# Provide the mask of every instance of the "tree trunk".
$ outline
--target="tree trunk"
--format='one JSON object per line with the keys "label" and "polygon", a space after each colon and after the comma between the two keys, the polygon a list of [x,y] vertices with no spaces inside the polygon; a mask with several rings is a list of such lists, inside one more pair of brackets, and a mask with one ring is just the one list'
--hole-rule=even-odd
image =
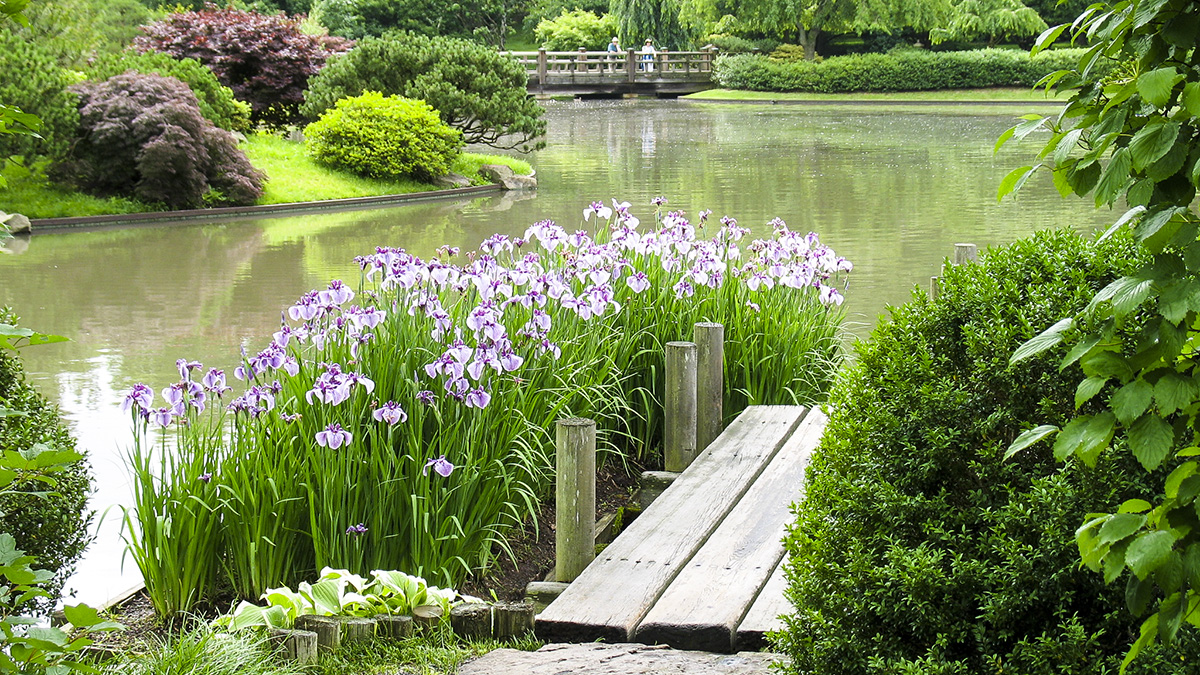
{"label": "tree trunk", "polygon": [[817,39],[820,33],[820,29],[814,29],[806,30],[803,28],[798,28],[798,40],[800,45],[804,50],[806,60],[811,61],[816,59],[816,53]]}

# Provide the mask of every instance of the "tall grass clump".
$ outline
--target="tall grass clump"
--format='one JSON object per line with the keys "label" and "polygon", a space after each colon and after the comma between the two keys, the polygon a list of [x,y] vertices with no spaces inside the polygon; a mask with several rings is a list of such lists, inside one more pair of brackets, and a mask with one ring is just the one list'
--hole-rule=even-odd
{"label": "tall grass clump", "polygon": [[[272,586],[293,585],[323,568],[403,570],[451,587],[504,552],[506,529],[532,516],[551,479],[553,444],[549,431],[558,417],[578,415],[597,419],[606,450],[638,452],[646,462],[657,461],[656,428],[661,424],[662,342],[689,336],[694,320],[719,320],[727,325],[728,399],[733,404],[810,402],[819,398],[839,362],[840,294],[833,284],[851,266],[811,235],[799,235],[775,220],[772,238],[740,245],[748,231],[727,218],[711,240],[696,238],[696,225],[658,200],[654,229],[644,231],[626,203],[592,204],[583,214],[600,232],[569,232],[550,221],[537,222],[519,239],[496,234],[470,254],[444,246],[430,261],[383,246],[357,260],[363,272],[356,290],[341,281],[307,294],[286,310],[284,323],[264,350],[244,357],[232,376],[244,384],[233,400],[225,373],[182,358],[176,363],[182,379],[161,392],[166,405],[155,407],[153,390],[138,384],[124,401],[142,438],[131,452],[137,502],[127,514],[129,544],[159,613],[181,612],[224,591],[253,599]],[[144,439],[151,426],[161,429],[159,444],[151,448]]]}

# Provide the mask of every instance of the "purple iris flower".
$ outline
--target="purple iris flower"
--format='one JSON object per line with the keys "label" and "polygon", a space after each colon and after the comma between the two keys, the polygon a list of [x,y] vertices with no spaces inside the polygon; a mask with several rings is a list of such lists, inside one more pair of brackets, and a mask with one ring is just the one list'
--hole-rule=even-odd
{"label": "purple iris flower", "polygon": [[201,383],[206,390],[220,397],[223,393],[232,390],[226,384],[226,379],[224,371],[214,368],[209,370],[202,379]]}
{"label": "purple iris flower", "polygon": [[349,445],[352,440],[352,435],[349,431],[343,430],[339,423],[332,423],[324,430],[317,432],[315,439],[318,445],[324,447],[328,447],[335,450],[343,445]]}
{"label": "purple iris flower", "polygon": [[668,201],[665,197],[661,196],[656,196],[650,201],[654,206],[659,207],[666,205]]}
{"label": "purple iris flower", "polygon": [[386,422],[390,427],[407,420],[407,414],[397,402],[389,401],[380,407],[374,410],[372,414],[375,420]]}
{"label": "purple iris flower", "polygon": [[359,523],[359,524],[348,527],[345,534],[358,536],[365,533],[369,530],[363,523]]}
{"label": "purple iris flower", "polygon": [[427,406],[432,406],[435,402],[435,396],[433,392],[428,390],[422,390],[417,393],[416,397],[419,402]]}
{"label": "purple iris flower", "polygon": [[204,483],[209,483],[212,479],[212,473],[203,473],[198,476],[198,480]]}
{"label": "purple iris flower", "polygon": [[638,271],[628,276],[625,281],[627,286],[635,293],[642,293],[650,287],[650,283],[646,274],[642,271]]}
{"label": "purple iris flower", "polygon": [[148,411],[153,403],[154,393],[152,389],[147,385],[143,383],[137,383],[131,389],[124,399],[121,405],[121,410],[126,413],[135,403],[142,411]]}
{"label": "purple iris flower", "polygon": [[197,361],[190,361],[181,358],[177,360],[176,365],[182,379],[189,379],[189,371],[194,370],[199,370],[202,368],[202,364]]}
{"label": "purple iris flower", "polygon": [[423,470],[423,475],[428,475],[428,470],[432,467],[436,473],[444,477],[449,477],[456,467],[451,463],[442,455],[435,459],[428,459]]}
{"label": "purple iris flower", "polygon": [[176,415],[176,411],[172,408],[168,407],[164,407],[151,411],[151,418],[162,427],[168,427]]}
{"label": "purple iris flower", "polygon": [[468,407],[485,408],[490,401],[491,397],[487,392],[480,388],[476,388],[466,393],[465,398],[465,405]]}

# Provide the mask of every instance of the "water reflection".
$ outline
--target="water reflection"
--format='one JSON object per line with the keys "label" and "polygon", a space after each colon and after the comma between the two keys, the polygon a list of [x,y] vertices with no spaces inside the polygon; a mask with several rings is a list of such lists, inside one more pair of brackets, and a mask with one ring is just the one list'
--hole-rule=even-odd
{"label": "water reflection", "polygon": [[[278,325],[281,310],[305,291],[337,278],[357,280],[354,257],[382,245],[400,246],[422,256],[445,244],[471,248],[492,232],[520,233],[533,221],[550,218],[572,228],[589,200],[619,197],[647,216],[651,197],[668,195],[671,208],[727,214],[764,234],[768,220],[778,216],[800,231],[813,230],[856,265],[848,302],[851,318],[865,328],[889,305],[904,302],[915,284],[925,285],[956,242],[1004,243],[1042,227],[1090,228],[1112,218],[1079,201],[1062,202],[1047,181],[1027,186],[1019,200],[996,204],[995,187],[1011,167],[1025,163],[1033,146],[1007,148],[994,158],[993,140],[1012,123],[1011,115],[974,116],[756,106],[696,105],[646,100],[550,104],[548,147],[531,158],[541,183],[538,192],[334,214],[39,235],[10,247],[15,255],[0,256],[0,304],[12,305],[28,327],[72,337],[74,342],[26,350],[26,365],[37,386],[60,405],[97,469],[97,509],[127,500],[129,490],[119,452],[130,443],[128,420],[116,410],[123,390],[142,380],[159,389],[173,379],[175,359],[184,356],[231,370],[241,346],[257,351]],[[122,573],[114,516],[110,514],[74,583],[82,599],[98,603],[137,580],[132,564]]]}

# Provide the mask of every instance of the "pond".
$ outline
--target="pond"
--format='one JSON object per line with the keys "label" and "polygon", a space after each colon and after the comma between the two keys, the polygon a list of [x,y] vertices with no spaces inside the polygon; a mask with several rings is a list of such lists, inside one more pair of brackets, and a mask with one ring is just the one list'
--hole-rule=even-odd
{"label": "pond", "polygon": [[[1079,199],[1061,200],[1046,177],[1032,182],[1017,199],[996,203],[996,185],[1011,168],[1029,163],[1035,145],[1011,146],[993,157],[994,140],[1023,110],[963,114],[827,107],[700,104],[643,100],[549,103],[549,145],[531,157],[541,183],[537,192],[394,208],[196,225],[172,225],[35,235],[19,253],[0,257],[0,303],[13,306],[26,327],[71,337],[73,342],[24,350],[22,357],[35,385],[60,406],[96,469],[96,511],[127,501],[129,489],[121,454],[132,443],[128,417],[117,408],[126,389],[142,380],[158,389],[176,378],[174,362],[180,356],[232,370],[241,347],[258,352],[278,326],[282,310],[304,292],[339,277],[353,283],[359,275],[353,258],[379,245],[398,246],[425,257],[444,244],[471,249],[493,232],[519,233],[536,220],[553,219],[567,227],[582,226],[582,210],[591,200],[625,199],[649,222],[653,196],[667,196],[670,207],[693,214],[707,208],[767,235],[771,218],[782,217],[793,230],[812,231],[856,265],[847,295],[847,315],[855,334],[864,335],[887,306],[906,302],[914,285],[925,287],[955,243],[1002,244],[1041,228],[1063,227],[1090,230],[1116,217]],[[80,600],[99,604],[138,582],[131,559],[121,569],[120,509],[110,509],[72,584]]]}

